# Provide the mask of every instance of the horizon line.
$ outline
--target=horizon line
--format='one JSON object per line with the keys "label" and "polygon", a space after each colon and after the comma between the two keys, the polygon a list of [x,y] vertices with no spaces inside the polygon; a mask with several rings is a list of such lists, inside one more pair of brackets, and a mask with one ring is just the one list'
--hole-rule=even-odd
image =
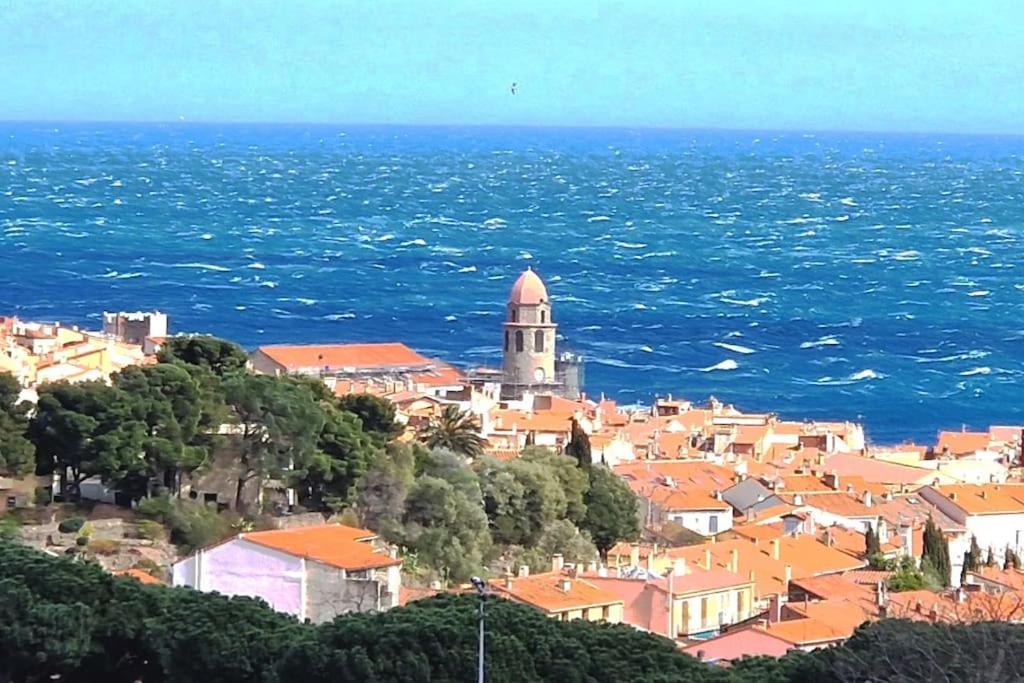
{"label": "horizon line", "polygon": [[648,131],[706,133],[743,133],[805,135],[852,135],[941,136],[1005,138],[1024,138],[1024,132],[988,131],[956,131],[936,129],[905,130],[865,128],[816,128],[772,127],[760,128],[684,125],[632,124],[571,124],[515,123],[358,122],[306,121],[268,121],[241,119],[216,120],[164,119],[145,120],[137,119],[13,119],[0,118],[0,125],[92,125],[109,126],[113,125],[162,126],[216,126],[237,127],[250,126],[273,127],[302,127],[400,128],[495,129],[629,131],[639,132]]}

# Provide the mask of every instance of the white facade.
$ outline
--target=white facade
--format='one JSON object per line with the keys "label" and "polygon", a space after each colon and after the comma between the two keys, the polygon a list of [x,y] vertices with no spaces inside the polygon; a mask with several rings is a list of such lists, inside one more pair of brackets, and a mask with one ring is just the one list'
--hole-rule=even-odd
{"label": "white facade", "polygon": [[676,523],[685,528],[705,536],[712,536],[730,530],[732,526],[732,515],[731,510],[682,510],[666,511],[664,520]]}

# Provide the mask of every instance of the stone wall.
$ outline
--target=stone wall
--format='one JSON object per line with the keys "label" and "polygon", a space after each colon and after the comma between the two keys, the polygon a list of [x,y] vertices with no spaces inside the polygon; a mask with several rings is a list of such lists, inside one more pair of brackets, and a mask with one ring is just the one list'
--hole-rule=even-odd
{"label": "stone wall", "polygon": [[379,607],[379,592],[384,588],[378,581],[367,579],[346,578],[343,570],[316,562],[306,560],[306,616],[313,623],[320,623],[330,621],[337,615],[349,612],[368,612],[377,611]]}

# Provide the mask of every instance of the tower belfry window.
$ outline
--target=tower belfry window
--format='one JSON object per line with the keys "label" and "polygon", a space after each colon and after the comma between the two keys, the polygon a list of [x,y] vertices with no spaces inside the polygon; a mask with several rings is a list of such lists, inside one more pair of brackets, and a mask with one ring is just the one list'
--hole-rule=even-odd
{"label": "tower belfry window", "polygon": [[519,352],[524,352],[524,336],[522,330],[517,330],[515,335],[516,351]]}
{"label": "tower belfry window", "polygon": [[513,322],[517,322],[518,315],[517,317],[518,310],[516,308],[512,307],[510,310],[510,321]]}
{"label": "tower belfry window", "polygon": [[504,334],[504,350],[509,352],[510,346],[510,334],[507,329]]}
{"label": "tower belfry window", "polygon": [[547,321],[547,313],[545,310],[541,310],[540,315],[540,322],[544,325]]}
{"label": "tower belfry window", "polygon": [[544,332],[541,330],[537,330],[535,333],[534,350],[537,352],[544,352]]}

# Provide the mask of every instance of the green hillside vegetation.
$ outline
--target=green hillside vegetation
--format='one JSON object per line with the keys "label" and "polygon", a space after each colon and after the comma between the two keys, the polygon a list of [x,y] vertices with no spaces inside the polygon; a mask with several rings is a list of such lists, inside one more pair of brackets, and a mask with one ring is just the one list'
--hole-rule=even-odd
{"label": "green hillside vegetation", "polygon": [[[50,557],[26,547],[0,542],[0,681],[19,683],[54,680],[76,683],[99,681],[190,683],[197,681],[219,683],[468,681],[476,679],[476,595],[443,595],[376,615],[344,615],[325,625],[311,626],[273,611],[261,601],[141,584],[129,578],[113,577],[86,561]],[[1024,662],[1012,655],[1024,646],[1024,626],[996,623],[950,626],[889,620],[862,627],[846,645],[809,654],[793,654],[778,660],[764,658],[743,660],[730,669],[714,668],[676,650],[670,641],[628,627],[552,620],[529,607],[495,598],[487,599],[487,679],[490,683],[623,681],[753,683],[887,681],[1015,681],[1024,676]]]}

